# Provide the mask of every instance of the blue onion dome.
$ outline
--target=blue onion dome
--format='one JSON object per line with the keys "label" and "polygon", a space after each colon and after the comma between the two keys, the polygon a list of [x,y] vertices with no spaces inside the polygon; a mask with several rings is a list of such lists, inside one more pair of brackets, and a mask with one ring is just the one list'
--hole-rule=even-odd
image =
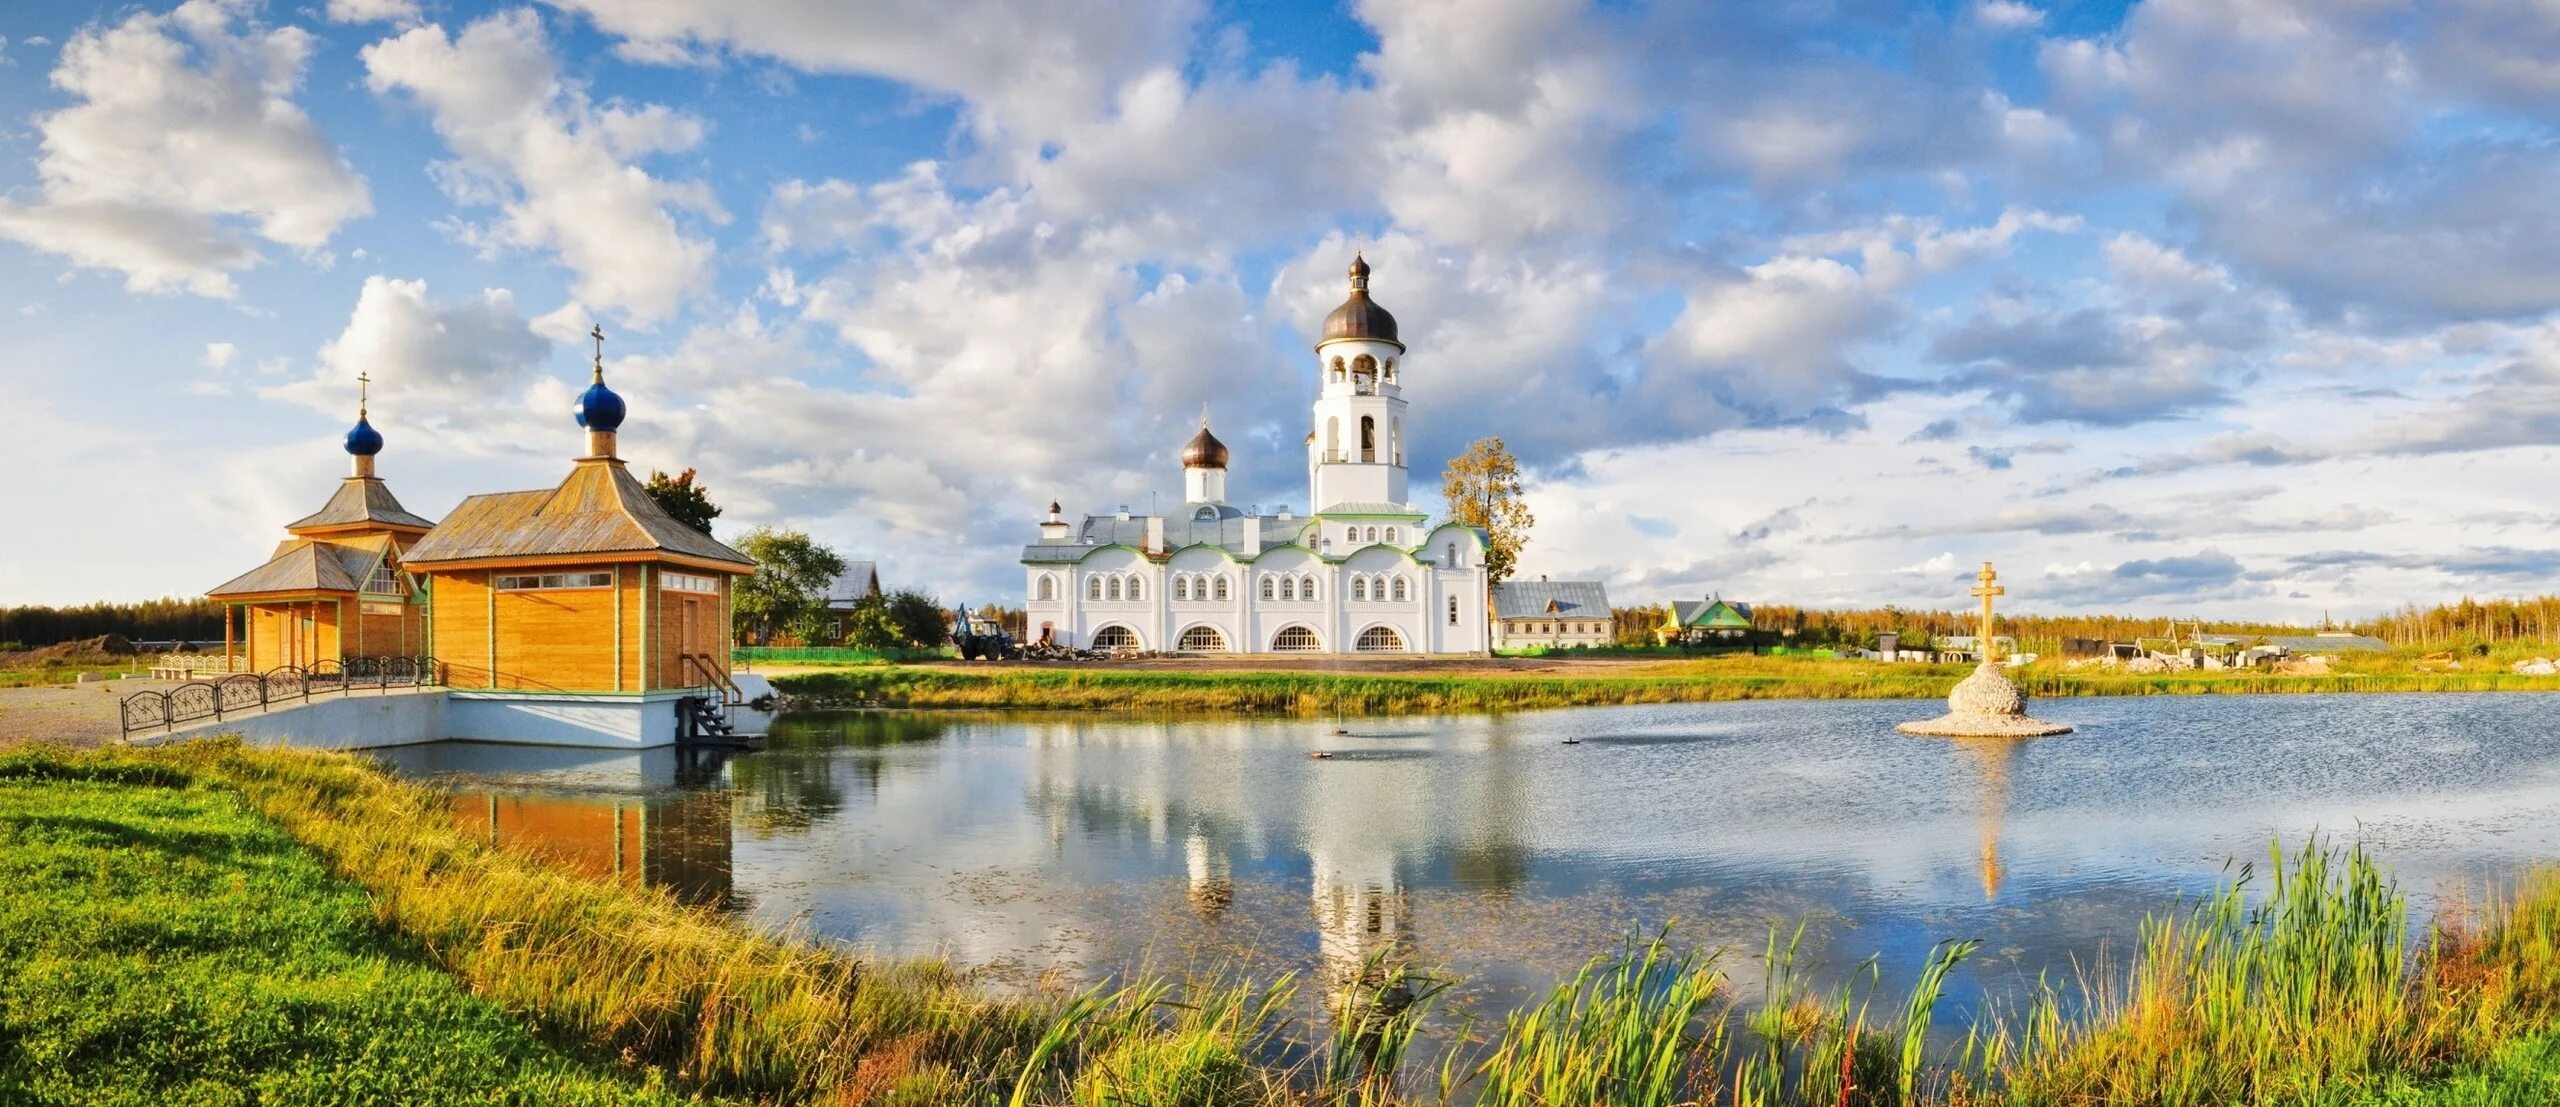
{"label": "blue onion dome", "polygon": [[369,457],[379,453],[385,443],[382,435],[370,425],[369,419],[361,412],[359,420],[347,433],[344,439],[344,450],[351,455]]}
{"label": "blue onion dome", "polygon": [[575,410],[577,423],[588,430],[609,432],[617,430],[627,414],[624,400],[605,385],[599,368],[590,387],[579,396]]}

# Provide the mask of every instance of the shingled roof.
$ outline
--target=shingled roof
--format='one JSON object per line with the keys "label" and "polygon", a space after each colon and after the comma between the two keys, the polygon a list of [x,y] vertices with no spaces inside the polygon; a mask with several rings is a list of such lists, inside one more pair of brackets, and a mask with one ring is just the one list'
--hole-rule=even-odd
{"label": "shingled roof", "polygon": [[592,554],[605,555],[656,553],[734,565],[742,572],[754,569],[753,560],[668,515],[622,464],[592,460],[578,465],[557,489],[475,495],[464,500],[445,520],[403,554],[403,562],[413,567],[441,562]]}
{"label": "shingled roof", "polygon": [[265,564],[207,592],[209,596],[240,595],[285,592],[356,592],[383,552],[377,548],[306,541],[288,544]]}
{"label": "shingled roof", "polygon": [[1507,581],[1495,586],[1496,617],[1501,619],[1532,618],[1548,616],[1586,617],[1610,615],[1611,609],[1603,586],[1600,582],[1539,581]]}
{"label": "shingled roof", "polygon": [[431,529],[434,522],[407,511],[379,478],[351,477],[344,480],[326,504],[318,511],[287,525],[287,531],[295,531],[368,524],[392,527]]}

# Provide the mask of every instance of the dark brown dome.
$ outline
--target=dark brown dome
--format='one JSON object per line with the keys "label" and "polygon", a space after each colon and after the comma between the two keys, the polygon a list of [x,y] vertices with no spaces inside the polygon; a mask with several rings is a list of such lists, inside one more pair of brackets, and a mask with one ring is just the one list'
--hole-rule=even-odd
{"label": "dark brown dome", "polygon": [[1356,255],[1349,269],[1350,287],[1349,297],[1326,317],[1320,343],[1340,339],[1368,339],[1401,344],[1398,338],[1397,323],[1391,313],[1370,299],[1367,288],[1370,269],[1362,256]]}
{"label": "dark brown dome", "polygon": [[1182,452],[1182,463],[1185,468],[1200,468],[1223,469],[1228,466],[1230,455],[1228,448],[1212,434],[1208,427],[1204,424],[1198,433],[1187,443]]}

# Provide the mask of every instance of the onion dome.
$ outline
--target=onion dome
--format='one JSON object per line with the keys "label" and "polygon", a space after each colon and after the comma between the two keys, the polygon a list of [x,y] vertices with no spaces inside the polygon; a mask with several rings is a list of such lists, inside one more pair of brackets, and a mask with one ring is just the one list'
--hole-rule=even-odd
{"label": "onion dome", "polygon": [[625,418],[626,406],[622,398],[604,384],[600,362],[595,370],[591,386],[579,396],[574,412],[579,425],[591,431],[614,432]]}
{"label": "onion dome", "polygon": [[1230,456],[1229,449],[1213,435],[1204,421],[1200,430],[1184,447],[1182,453],[1182,463],[1185,469],[1195,468],[1222,469],[1227,468]]}
{"label": "onion dome", "polygon": [[1343,339],[1362,339],[1399,343],[1396,319],[1388,311],[1370,299],[1367,288],[1370,269],[1362,256],[1357,254],[1349,269],[1350,292],[1347,299],[1326,317],[1320,343]]}
{"label": "onion dome", "polygon": [[359,420],[347,433],[344,439],[344,449],[348,454],[361,457],[370,457],[379,453],[385,443],[382,435],[370,425],[369,420],[360,410]]}
{"label": "onion dome", "polygon": [[1060,514],[1062,510],[1061,504],[1057,501],[1053,499],[1049,505],[1048,512],[1051,516],[1056,516]]}

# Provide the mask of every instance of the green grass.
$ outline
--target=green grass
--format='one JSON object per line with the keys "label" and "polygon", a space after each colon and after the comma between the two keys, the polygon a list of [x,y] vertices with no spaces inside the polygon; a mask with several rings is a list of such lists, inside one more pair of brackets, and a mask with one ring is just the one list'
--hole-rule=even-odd
{"label": "green grass", "polygon": [[2560,1103],[2560,1034],[2544,1034],[2517,1040],[2499,1048],[2487,1062],[2467,1067],[2452,1075],[2424,1081],[2396,1075],[2379,1086],[2339,1094],[2295,1100],[2280,1107],[2545,1107]]}
{"label": "green grass", "polygon": [[[888,666],[783,675],[774,679],[775,687],[806,702],[893,707],[1317,715],[1502,711],[1581,706],[1775,699],[1926,699],[1943,697],[1970,669],[1960,665],[1926,665],[1740,656],[1658,663],[1628,662],[1625,675],[1471,674],[1458,675],[1301,671],[1188,671],[1029,667]],[[2560,677],[2531,677],[2485,671],[2434,673],[2407,671],[2304,676],[2202,671],[2150,674],[2068,671],[2040,664],[2012,674],[2034,697],[2237,694],[2560,690]]]}
{"label": "green grass", "polygon": [[545,1044],[496,1005],[477,997],[377,925],[361,889],[331,877],[310,854],[230,792],[192,785],[187,776],[134,765],[88,773],[19,757],[0,762],[0,992],[0,1103],[105,1105],[348,1104],[672,1104],[681,1099]]}

